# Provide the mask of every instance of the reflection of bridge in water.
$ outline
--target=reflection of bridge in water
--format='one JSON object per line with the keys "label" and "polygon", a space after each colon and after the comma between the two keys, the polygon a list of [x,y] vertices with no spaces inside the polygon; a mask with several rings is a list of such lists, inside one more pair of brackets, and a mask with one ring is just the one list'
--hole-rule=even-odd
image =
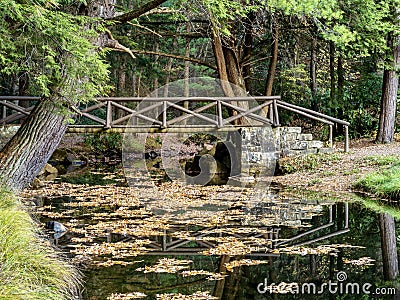
{"label": "reflection of bridge in water", "polygon": [[[297,206],[291,204],[279,213],[272,217],[266,222],[256,220],[257,215],[248,215],[252,220],[252,224],[246,226],[233,224],[207,228],[199,228],[195,229],[195,226],[181,225],[172,225],[170,229],[165,229],[163,233],[151,239],[151,243],[146,247],[150,250],[145,255],[201,255],[205,251],[218,248],[219,245],[232,241],[241,242],[247,246],[250,251],[244,256],[280,256],[273,250],[278,250],[281,248],[302,246],[311,244],[331,238],[349,232],[349,210],[348,203],[338,203],[323,205],[326,207],[325,212],[319,214],[318,210],[323,209],[320,205],[311,205],[307,204],[308,211],[300,208],[306,204],[302,203]],[[298,228],[296,233],[292,236],[287,236],[291,228]],[[309,224],[314,218],[318,218],[314,225]],[[122,240],[127,242],[132,238],[129,237]],[[272,225],[265,226],[268,222]]]}

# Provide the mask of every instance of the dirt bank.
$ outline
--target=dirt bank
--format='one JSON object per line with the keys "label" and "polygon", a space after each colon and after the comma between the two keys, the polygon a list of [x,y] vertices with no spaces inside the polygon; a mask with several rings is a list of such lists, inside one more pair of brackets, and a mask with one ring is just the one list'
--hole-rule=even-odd
{"label": "dirt bank", "polygon": [[371,171],[375,171],[380,169],[384,166],[375,163],[370,157],[383,157],[387,156],[400,155],[400,142],[397,141],[389,145],[376,144],[371,140],[358,140],[350,142],[350,153],[344,153],[339,146],[334,159],[325,161],[318,165],[315,169],[311,170],[298,171],[298,172],[281,176],[276,176],[273,181],[289,187],[301,187],[313,191],[340,192],[349,192],[353,191],[352,186],[354,182],[365,174]]}

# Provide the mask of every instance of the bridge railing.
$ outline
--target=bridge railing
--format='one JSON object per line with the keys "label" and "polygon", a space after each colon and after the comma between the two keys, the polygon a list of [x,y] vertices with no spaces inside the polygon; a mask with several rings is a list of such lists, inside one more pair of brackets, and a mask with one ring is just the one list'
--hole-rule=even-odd
{"label": "bridge railing", "polygon": [[[282,101],[279,96],[258,96],[254,97],[165,97],[158,98],[144,97],[100,97],[92,104],[79,107],[79,111],[73,116],[77,121],[68,128],[69,132],[83,133],[103,131],[104,130],[118,132],[128,131],[133,132],[196,132],[202,132],[218,130],[223,131],[236,130],[237,127],[280,126],[279,110],[286,110],[297,114],[329,125],[329,144],[333,146],[333,124],[343,125],[345,130],[345,149],[346,153],[349,148],[348,122],[308,109]],[[27,117],[33,109],[34,105],[20,105],[21,100],[30,104],[40,101],[40,97],[14,96],[0,96],[0,106],[2,106],[0,124],[9,124]],[[193,123],[194,119],[202,121]]]}
{"label": "bridge railing", "polygon": [[351,123],[332,117],[327,115],[319,112],[308,109],[295,105],[279,100],[277,100],[277,106],[278,108],[287,110],[298,114],[313,120],[321,122],[325,124],[329,125],[329,143],[331,147],[333,144],[333,126],[335,123],[344,126],[345,136],[344,151],[347,152],[349,151],[349,133],[348,129]]}
{"label": "bridge railing", "polygon": [[[37,101],[40,101],[40,97],[22,96],[0,96],[0,105],[1,111],[0,109],[1,115],[0,124],[9,124],[19,120],[27,117],[34,108]],[[29,103],[29,105],[25,105],[28,107],[21,106],[21,100],[25,103]]]}
{"label": "bridge railing", "polygon": [[[255,102],[253,98],[249,97],[171,97],[153,98],[149,97],[143,98],[97,98],[100,103],[86,109],[82,111],[84,116],[96,121],[108,129],[115,128],[134,129],[137,131],[141,128],[149,129],[155,131],[179,131],[179,127],[184,131],[189,129],[204,128],[226,130],[235,126],[246,126],[238,121],[244,118],[251,120],[251,124],[255,126],[276,125],[273,115],[265,116],[261,113],[265,107],[276,108],[276,102],[279,98],[277,95],[272,97],[263,97],[259,103]],[[101,120],[88,114],[91,111],[107,104],[107,114],[105,119]],[[126,115],[115,118],[113,111],[114,108],[124,111]],[[186,122],[190,119],[201,120],[200,125],[195,122]],[[132,102],[136,102],[140,104],[132,109]],[[234,113],[228,114],[229,110]],[[128,119],[132,121],[127,124]],[[253,106],[249,106],[250,102]]]}
{"label": "bridge railing", "polygon": [[[79,107],[79,111],[74,116],[77,122],[69,126],[69,130],[76,132],[87,131],[91,132],[105,129],[119,131],[118,129],[132,129],[129,131],[141,131],[141,128],[156,131],[167,131],[171,129],[186,128],[205,128],[229,130],[229,127],[238,126],[242,127],[247,125],[238,121],[244,119],[248,119],[249,126],[263,126],[267,125],[278,126],[274,113],[267,115],[262,113],[267,106],[270,112],[277,111],[277,100],[281,98],[275,95],[270,97],[258,97],[257,101],[250,97],[166,97],[162,98],[118,97],[97,98],[94,104]],[[18,101],[40,101],[39,97],[0,96],[0,106],[3,106],[3,112],[0,124],[8,124],[27,117],[35,105],[26,108],[19,105]],[[201,124],[186,122],[190,119],[201,120]],[[90,120],[90,124],[78,123],[84,119]]]}

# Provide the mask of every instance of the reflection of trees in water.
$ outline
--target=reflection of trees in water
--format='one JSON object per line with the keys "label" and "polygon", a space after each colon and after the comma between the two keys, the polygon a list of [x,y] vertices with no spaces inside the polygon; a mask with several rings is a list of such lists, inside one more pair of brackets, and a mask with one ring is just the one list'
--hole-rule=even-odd
{"label": "reflection of trees in water", "polygon": [[379,216],[379,220],[381,239],[382,256],[383,268],[384,280],[392,280],[396,278],[399,274],[398,261],[397,247],[396,242],[396,237],[395,222],[393,216],[387,213],[380,213]]}
{"label": "reflection of trees in water", "polygon": [[[336,253],[332,253],[325,255],[308,254],[303,256],[282,254],[278,257],[268,257],[269,265],[255,266],[249,268],[243,267],[234,271],[238,272],[229,284],[227,278],[222,299],[252,299],[258,295],[252,293],[256,283],[262,282],[266,277],[269,283],[291,282],[302,283],[314,283],[318,286],[329,281],[337,282],[336,276],[339,271],[344,271],[348,276],[347,282],[352,282],[362,284],[367,282],[377,286],[382,285],[383,280],[388,280],[391,273],[394,277],[398,269],[395,233],[396,226],[392,217],[388,214],[377,214],[364,208],[362,204],[352,203],[348,221],[350,228],[354,228],[351,235],[340,235],[329,239],[330,244],[341,243],[350,245],[359,244],[366,248],[338,248]],[[342,214],[337,212],[338,222],[332,229],[338,230],[347,223]],[[303,299],[326,299],[331,296],[335,300],[335,295],[326,294],[303,296]],[[266,299],[293,299],[288,295],[271,295],[267,293]],[[362,265],[362,261],[369,263],[368,259],[357,258],[369,256],[378,261],[374,265],[368,266]],[[346,295],[347,299],[359,299],[360,295]],[[227,296],[230,292],[239,298],[231,298]],[[239,295],[233,287],[240,286]],[[338,203],[337,206],[343,206],[343,203]],[[382,238],[379,244],[379,234]],[[237,283],[238,277],[241,282]]]}

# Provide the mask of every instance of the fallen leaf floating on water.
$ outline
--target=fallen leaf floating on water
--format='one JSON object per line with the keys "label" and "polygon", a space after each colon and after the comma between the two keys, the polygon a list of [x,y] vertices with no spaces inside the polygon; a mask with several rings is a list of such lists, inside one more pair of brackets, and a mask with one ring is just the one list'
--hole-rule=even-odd
{"label": "fallen leaf floating on water", "polygon": [[139,268],[135,270],[138,271],[142,271],[145,273],[175,273],[181,270],[189,268],[189,264],[193,262],[190,260],[181,260],[168,258],[164,258],[159,260],[157,264],[153,266],[146,266],[143,268]]}
{"label": "fallen leaf floating on water", "polygon": [[211,272],[203,270],[192,270],[190,271],[182,271],[180,274],[184,277],[195,276],[199,275],[208,276],[206,279],[210,281],[217,280],[221,280],[228,276],[220,273]]}
{"label": "fallen leaf floating on water", "polygon": [[137,299],[141,299],[147,297],[147,295],[143,293],[139,292],[132,292],[134,293],[120,294],[114,293],[107,297],[107,300],[124,300]]}
{"label": "fallen leaf floating on water", "polygon": [[146,253],[148,250],[142,246],[151,243],[150,241],[146,240],[137,240],[134,242],[122,242],[112,243],[94,244],[90,246],[80,245],[70,252],[74,254],[87,255],[101,256],[108,255],[113,255],[114,258],[119,258],[135,256]]}
{"label": "fallen leaf floating on water", "polygon": [[255,260],[247,259],[244,259],[240,260],[235,260],[228,263],[225,263],[225,268],[226,266],[227,271],[232,272],[233,270],[233,268],[243,266],[250,266],[263,264],[267,264],[268,262],[269,261]]}
{"label": "fallen leaf floating on water", "polygon": [[320,255],[324,255],[328,254],[335,255],[338,251],[339,250],[335,247],[330,245],[322,245],[315,248],[306,247],[300,246],[295,246],[276,249],[273,250],[273,253],[278,253],[295,254],[302,255],[302,256],[310,254]]}
{"label": "fallen leaf floating on water", "polygon": [[71,238],[71,242],[78,243],[89,243],[93,242],[94,238],[95,237],[90,236],[86,236],[88,237],[75,237]]}
{"label": "fallen leaf floating on water", "polygon": [[343,259],[343,261],[345,264],[349,264],[359,266],[371,266],[375,260],[370,258],[371,257],[362,257],[360,258],[355,260]]}
{"label": "fallen leaf floating on water", "polygon": [[216,300],[220,299],[209,294],[209,292],[203,292],[199,291],[195,293],[190,295],[184,295],[179,293],[163,294],[156,294],[157,300]]}
{"label": "fallen leaf floating on water", "polygon": [[248,254],[252,252],[252,251],[256,251],[256,249],[251,247],[251,246],[245,244],[241,241],[240,240],[236,240],[236,241],[224,243],[218,245],[214,248],[209,249],[202,252],[201,253],[205,255],[228,255],[232,256]]}
{"label": "fallen leaf floating on water", "polygon": [[89,256],[85,255],[75,255],[72,259],[71,261],[73,265],[77,265],[87,267],[92,264],[93,260],[93,258]]}
{"label": "fallen leaf floating on water", "polygon": [[325,255],[327,254],[336,256],[337,251],[338,253],[338,248],[364,248],[366,247],[341,244],[333,244],[329,245],[321,245],[315,248],[306,247],[302,246],[294,246],[275,249],[271,252],[276,253],[298,254],[303,255],[312,254],[321,255]]}
{"label": "fallen leaf floating on water", "polygon": [[67,211],[59,212],[45,211],[41,211],[40,214],[49,218],[56,219],[67,218],[71,218],[76,211],[72,210],[65,210]]}
{"label": "fallen leaf floating on water", "polygon": [[112,260],[110,259],[106,261],[93,261],[92,264],[93,266],[102,267],[108,267],[112,266],[117,265],[125,266],[135,264],[133,263],[137,263],[134,261],[130,261]]}
{"label": "fallen leaf floating on water", "polygon": [[291,293],[298,288],[298,283],[291,283],[281,282],[280,284],[274,285],[272,284],[265,287],[264,291],[269,293],[272,294],[289,294]]}

